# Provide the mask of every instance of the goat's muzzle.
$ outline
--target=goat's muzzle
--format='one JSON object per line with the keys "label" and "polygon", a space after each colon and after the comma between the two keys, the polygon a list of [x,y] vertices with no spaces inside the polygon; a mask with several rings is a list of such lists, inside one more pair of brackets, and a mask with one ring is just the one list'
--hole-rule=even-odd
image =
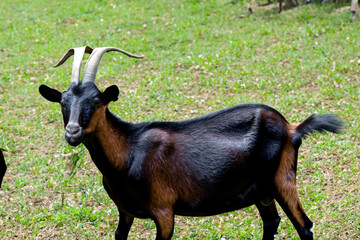
{"label": "goat's muzzle", "polygon": [[78,146],[82,141],[83,137],[83,133],[82,128],[79,124],[69,122],[71,123],[68,123],[65,129],[66,130],[65,135],[65,139],[70,145],[74,146]]}

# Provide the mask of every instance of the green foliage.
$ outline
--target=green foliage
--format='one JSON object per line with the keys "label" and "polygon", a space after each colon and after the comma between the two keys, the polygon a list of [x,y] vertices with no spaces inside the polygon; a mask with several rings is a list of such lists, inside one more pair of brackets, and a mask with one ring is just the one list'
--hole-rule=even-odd
{"label": "green foliage", "polygon": [[[0,7],[0,147],[6,149],[5,156],[8,168],[0,194],[0,239],[112,239],[117,225],[118,216],[116,208],[103,189],[100,175],[84,147],[72,148],[65,143],[60,106],[44,101],[38,93],[39,84],[44,84],[65,91],[70,81],[71,61],[56,69],[51,68],[69,48],[86,45],[94,47],[115,46],[135,54],[147,56],[142,60],[134,60],[118,53],[106,53],[100,65],[97,78],[98,86],[103,89],[112,84],[118,85],[121,91],[119,101],[110,105],[110,110],[125,120],[134,122],[154,120],[183,120],[242,102],[259,102],[275,107],[291,122],[300,122],[313,113],[334,112],[347,122],[347,128],[342,135],[316,134],[305,140],[300,151],[298,170],[298,187],[303,206],[308,215],[315,223],[315,236],[320,239],[360,239],[359,192],[359,122],[359,67],[359,21],[350,21],[348,8],[338,4],[318,4],[301,6],[276,14],[277,8],[256,8],[254,14],[248,16],[245,3],[227,0],[145,1],[88,0],[84,1],[2,0]],[[262,235],[262,222],[254,206],[243,210],[206,218],[176,217],[175,239],[260,239]],[[130,239],[155,238],[155,224],[149,220],[136,220],[131,230]],[[287,217],[281,210],[282,221],[280,225],[278,239],[293,239],[297,234]]]}

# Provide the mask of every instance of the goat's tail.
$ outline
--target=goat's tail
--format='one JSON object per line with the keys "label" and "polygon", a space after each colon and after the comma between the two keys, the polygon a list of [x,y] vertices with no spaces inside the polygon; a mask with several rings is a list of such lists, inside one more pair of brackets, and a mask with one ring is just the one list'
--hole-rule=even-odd
{"label": "goat's tail", "polygon": [[326,113],[326,114],[317,115],[312,115],[303,122],[300,124],[295,128],[295,132],[293,133],[292,138],[293,145],[299,147],[301,143],[302,138],[306,137],[309,134],[315,131],[321,132],[326,131],[332,132],[335,133],[340,133],[344,127],[344,123],[339,117],[335,115],[330,113]]}

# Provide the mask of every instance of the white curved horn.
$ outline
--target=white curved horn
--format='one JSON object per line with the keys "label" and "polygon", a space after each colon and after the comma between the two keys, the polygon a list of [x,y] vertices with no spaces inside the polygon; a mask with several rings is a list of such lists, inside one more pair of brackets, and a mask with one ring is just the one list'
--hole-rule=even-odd
{"label": "white curved horn", "polygon": [[118,48],[112,47],[101,47],[99,48],[95,48],[92,52],[88,60],[87,61],[85,68],[84,73],[83,83],[88,82],[95,82],[95,79],[98,67],[101,59],[103,55],[107,52],[111,51],[115,51],[120,52],[130,57],[140,59],[144,57],[145,56],[140,56],[134,55],[123,50]]}
{"label": "white curved horn", "polygon": [[54,68],[59,66],[63,64],[70,56],[74,55],[73,67],[72,69],[71,82],[79,83],[80,79],[81,62],[85,53],[87,53],[91,54],[93,50],[91,47],[87,46],[82,46],[84,47],[73,48],[68,50],[68,51],[60,60],[54,67]]}

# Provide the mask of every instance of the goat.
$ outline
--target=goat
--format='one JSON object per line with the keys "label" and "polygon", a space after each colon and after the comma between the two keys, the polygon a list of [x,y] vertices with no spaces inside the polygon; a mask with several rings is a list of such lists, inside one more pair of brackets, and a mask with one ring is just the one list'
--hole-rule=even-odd
{"label": "goat", "polygon": [[4,150],[0,148],[0,189],[1,187],[3,178],[5,175],[7,168],[4,157],[2,151]]}
{"label": "goat", "polygon": [[[108,110],[108,103],[118,100],[119,90],[114,84],[101,93],[95,84],[95,77],[100,60],[104,53],[110,51],[118,51],[134,58],[143,58],[113,47],[91,48],[87,46],[69,50],[55,67],[65,62],[74,53],[72,80],[68,90],[62,93],[45,85],[39,87],[40,94],[47,100],[61,104],[65,130],[65,139],[73,147],[83,143],[88,150],[93,161],[103,176],[103,186],[118,208],[119,214],[119,221],[114,239],[127,239],[134,218],[152,218],[157,228],[156,239],[171,239],[174,227],[174,215],[193,216],[208,216],[236,210],[255,204],[263,221],[263,239],[274,239],[280,220],[274,200],[278,202],[293,224],[302,239],[313,239],[312,228],[313,224],[306,215],[300,203],[296,186],[296,174],[298,150],[304,137],[314,131],[328,131],[336,133],[341,131],[343,123],[336,115],[330,114],[312,115],[300,124],[291,124],[276,110],[263,104],[241,104],[189,120],[169,122],[153,122],[131,123],[119,119]],[[91,54],[86,63],[83,79],[80,83],[80,67],[84,52]]]}

